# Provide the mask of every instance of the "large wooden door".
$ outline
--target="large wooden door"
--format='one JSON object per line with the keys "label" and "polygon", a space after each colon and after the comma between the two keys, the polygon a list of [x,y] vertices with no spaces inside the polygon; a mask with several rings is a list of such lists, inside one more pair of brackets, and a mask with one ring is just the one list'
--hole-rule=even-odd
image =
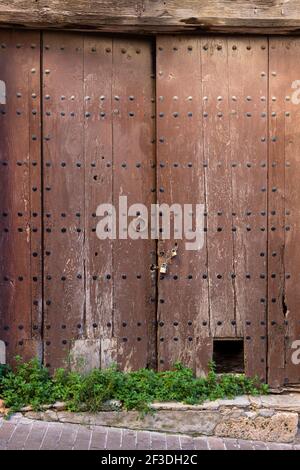
{"label": "large wooden door", "polygon": [[[0,31],[0,38],[0,340],[5,342],[9,362],[18,354],[27,359],[37,354],[50,369],[76,362],[80,365],[102,367],[116,361],[122,368],[157,367],[166,369],[179,360],[201,374],[206,372],[217,342],[234,341],[243,342],[246,374],[259,376],[274,386],[300,381],[297,348],[300,340],[299,293],[298,284],[300,260],[299,243],[299,126],[300,42],[299,38],[172,36],[156,37],[156,52],[148,39],[116,38],[85,34]],[[193,213],[197,204],[204,205],[202,249],[187,250],[185,239],[179,240],[174,229],[169,240],[163,238],[163,228],[159,231],[160,239],[128,238],[122,231],[115,240],[97,238],[98,206],[103,203],[114,205],[118,214],[120,196],[127,196],[127,206],[144,203],[151,214],[151,204],[188,205]]]}

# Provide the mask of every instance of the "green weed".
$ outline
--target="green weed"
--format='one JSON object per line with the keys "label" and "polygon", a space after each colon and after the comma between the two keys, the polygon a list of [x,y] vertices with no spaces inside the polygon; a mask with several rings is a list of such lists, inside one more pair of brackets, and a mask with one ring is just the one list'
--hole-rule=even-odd
{"label": "green weed", "polygon": [[17,411],[30,404],[37,411],[42,405],[51,404],[57,401],[64,401],[70,411],[79,411],[83,409],[93,412],[99,411],[107,400],[119,400],[126,410],[138,410],[143,413],[150,411],[150,404],[156,401],[175,401],[190,404],[200,404],[207,400],[215,400],[221,398],[232,398],[236,396],[245,394],[254,395],[268,393],[268,387],[260,382],[257,378],[249,378],[243,375],[225,374],[220,376],[216,374],[214,364],[210,364],[210,369],[207,377],[201,378],[195,377],[193,371],[179,363],[175,364],[172,370],[164,372],[158,372],[148,369],[142,369],[131,372],[120,372],[115,365],[105,370],[96,369],[85,375],[58,368],[52,377],[46,368],[39,364],[38,359],[34,359],[24,364],[18,357],[17,364],[14,370],[6,368],[0,373],[0,397],[12,411]]}

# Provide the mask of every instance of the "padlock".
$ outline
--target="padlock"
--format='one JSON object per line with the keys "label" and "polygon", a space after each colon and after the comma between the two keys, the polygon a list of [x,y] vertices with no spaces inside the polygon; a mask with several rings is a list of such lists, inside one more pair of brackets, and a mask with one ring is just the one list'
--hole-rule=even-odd
{"label": "padlock", "polygon": [[162,274],[166,274],[167,272],[167,263],[163,263],[160,268],[160,273]]}
{"label": "padlock", "polygon": [[175,248],[173,248],[171,252],[171,256],[172,258],[177,256],[177,249]]}

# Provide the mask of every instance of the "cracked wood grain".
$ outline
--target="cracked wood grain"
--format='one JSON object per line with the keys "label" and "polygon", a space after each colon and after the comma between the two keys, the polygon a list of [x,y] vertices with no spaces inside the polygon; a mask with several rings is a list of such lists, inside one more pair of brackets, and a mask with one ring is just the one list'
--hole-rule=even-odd
{"label": "cracked wood grain", "polygon": [[279,0],[238,1],[228,0],[187,0],[183,2],[179,0],[123,0],[119,1],[111,0],[61,0],[14,0],[10,1],[4,0],[0,6],[0,25],[7,26],[33,28],[51,28],[81,30],[89,31],[150,33],[171,32],[198,32],[202,31],[217,32],[280,33],[298,33],[300,26],[300,0],[285,1]]}

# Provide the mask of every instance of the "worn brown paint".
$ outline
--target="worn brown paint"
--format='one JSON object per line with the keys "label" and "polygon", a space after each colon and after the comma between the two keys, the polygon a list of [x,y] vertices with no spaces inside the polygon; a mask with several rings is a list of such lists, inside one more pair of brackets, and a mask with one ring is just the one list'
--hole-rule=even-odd
{"label": "worn brown paint", "polygon": [[[191,209],[195,211],[195,204],[205,204],[205,171],[203,165],[202,105],[200,42],[190,37],[179,38],[159,37],[157,43],[157,170],[158,175],[157,194],[159,204],[194,204]],[[160,274],[158,284],[158,360],[160,369],[168,369],[177,361],[187,364],[202,373],[207,369],[207,355],[200,352],[203,344],[210,337],[209,308],[209,289],[208,280],[202,276],[207,272],[207,252],[206,247],[199,251],[186,251],[185,240],[161,240],[158,245],[158,254],[162,260],[167,258],[172,249],[176,247],[178,255],[169,263],[167,274]]]}
{"label": "worn brown paint", "polygon": [[0,339],[5,341],[7,346],[7,357],[10,362],[18,354],[26,358],[40,353],[41,311],[42,307],[41,276],[41,164],[40,141],[40,51],[39,47],[40,33],[32,33],[8,32],[0,31],[0,79],[5,82],[6,92],[6,104],[0,104],[0,231],[0,251],[1,255],[0,270]]}
{"label": "worn brown paint", "polygon": [[235,336],[236,330],[232,323],[235,315],[234,280],[232,279],[234,258],[233,250],[234,246],[234,234],[232,230],[232,204],[230,126],[230,99],[228,95],[230,75],[230,69],[228,69],[228,39],[216,37],[212,39],[202,37],[200,46],[202,66],[203,120],[203,130],[204,160],[206,179],[207,229],[208,277],[210,300],[210,313],[211,333],[213,337],[228,337]]}
{"label": "worn brown paint", "polygon": [[236,229],[233,233],[234,267],[234,286],[236,335],[245,338],[245,369],[250,376],[257,375],[266,380],[267,314],[267,242],[268,220],[267,194],[268,126],[268,42],[267,38],[244,38],[237,41],[233,38],[228,41],[229,98],[230,106],[230,157],[232,188],[232,227]]}
{"label": "worn brown paint", "polygon": [[270,110],[269,119],[270,125],[269,144],[270,148],[269,161],[269,206],[270,220],[269,229],[269,381],[271,385],[276,386],[286,383],[300,382],[299,365],[292,364],[293,342],[300,339],[299,323],[299,292],[297,279],[299,270],[299,249],[297,240],[299,227],[299,165],[298,161],[299,143],[298,127],[299,117],[299,109],[297,88],[292,87],[294,81],[299,80],[300,70],[299,64],[300,44],[299,39],[286,39],[279,38],[270,40],[270,69],[269,73],[270,89],[269,106]]}
{"label": "worn brown paint", "polygon": [[85,225],[85,163],[84,140],[84,87],[83,76],[84,42],[82,35],[44,33],[43,41],[43,68],[42,72],[43,102],[44,198],[44,310],[45,363],[54,368],[62,364],[66,365],[70,348],[70,340],[80,338],[85,332],[85,279],[88,274],[85,270]]}
{"label": "worn brown paint", "polygon": [[116,347],[113,332],[113,262],[112,241],[108,239],[99,241],[94,231],[98,220],[96,216],[96,210],[100,202],[113,203],[113,168],[112,161],[113,157],[112,96],[113,60],[113,40],[109,38],[100,38],[96,36],[89,36],[84,38],[84,94],[85,98],[84,111],[90,115],[85,121],[85,136],[84,140],[85,152],[85,218],[86,236],[85,240],[86,280],[86,333],[88,337],[94,339],[101,338],[101,366],[104,367],[116,360]]}
{"label": "worn brown paint", "polygon": [[[150,209],[151,203],[155,203],[155,86],[151,42],[144,40],[113,40],[114,63],[112,80],[113,150],[113,202],[118,209],[120,196],[127,196],[128,207],[134,204],[143,203]],[[155,330],[156,312],[155,279],[149,267],[156,262],[156,240],[144,239],[131,240],[128,235],[126,240],[118,239],[113,242],[114,311],[114,331],[118,344],[118,363],[126,369],[155,366],[156,359]],[[129,223],[133,220],[132,214],[128,219]]]}

